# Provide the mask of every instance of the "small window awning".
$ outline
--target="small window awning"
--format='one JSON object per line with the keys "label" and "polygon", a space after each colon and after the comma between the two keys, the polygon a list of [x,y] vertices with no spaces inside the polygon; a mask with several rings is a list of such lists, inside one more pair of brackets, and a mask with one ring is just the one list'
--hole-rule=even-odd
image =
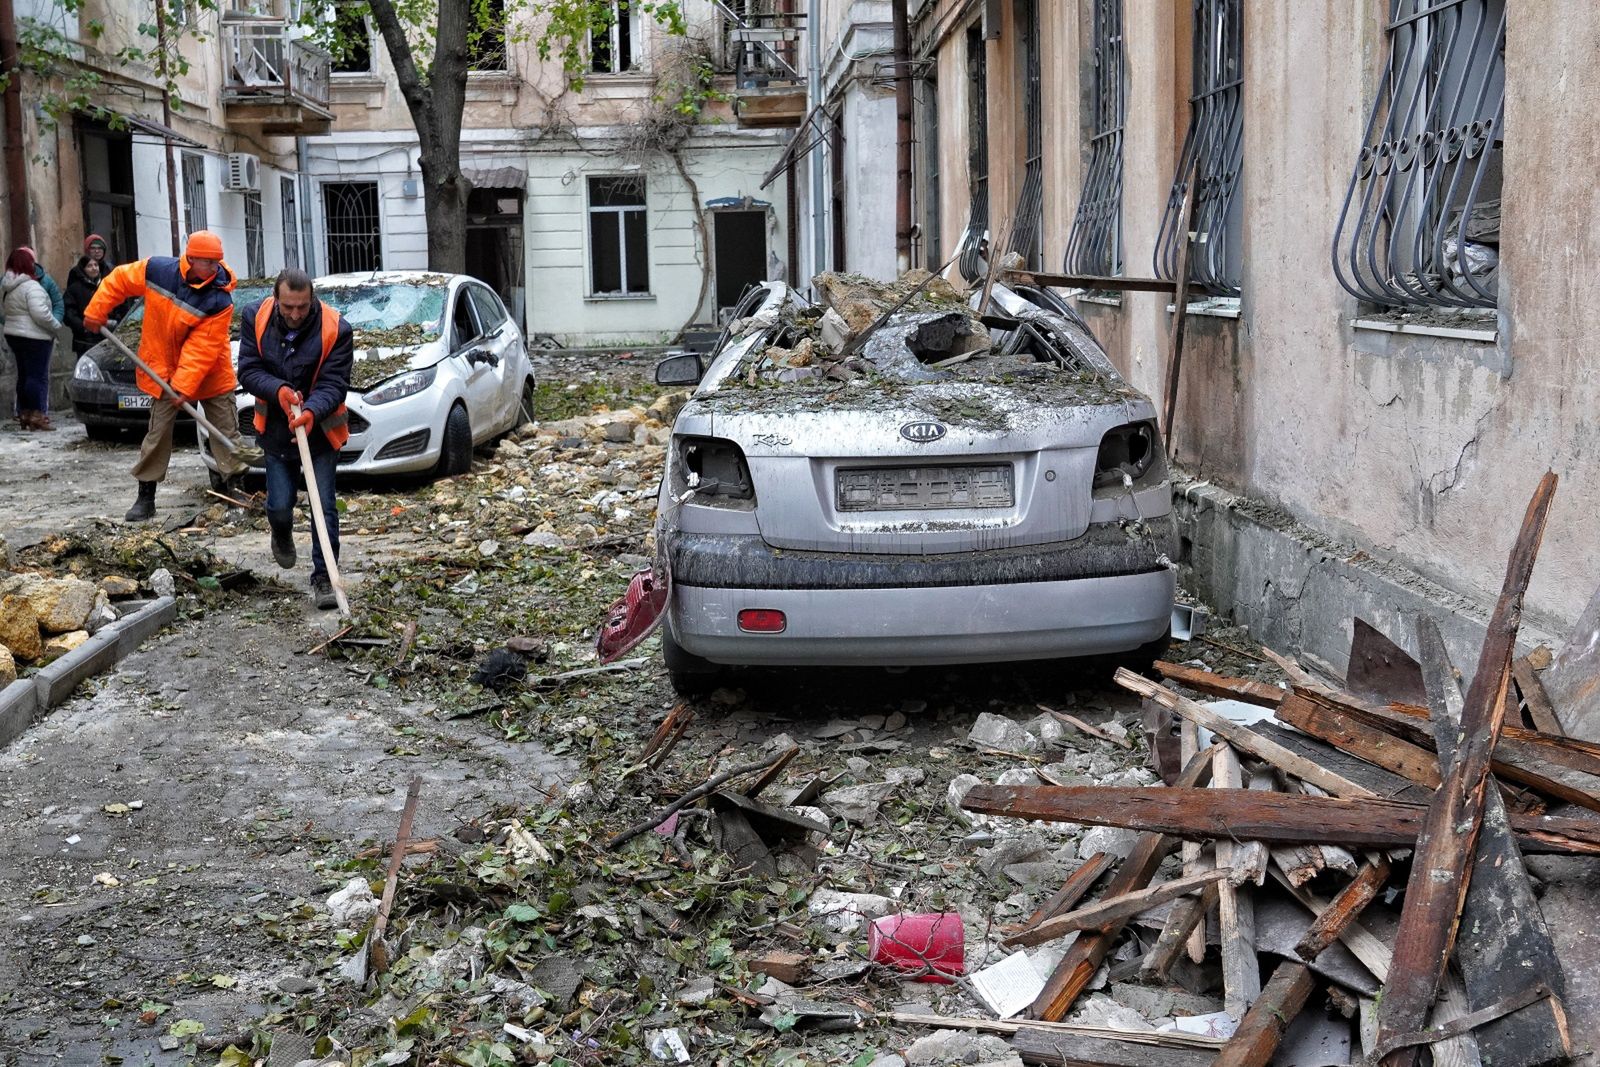
{"label": "small window awning", "polygon": [[476,189],[508,189],[525,190],[527,183],[526,173],[523,168],[508,165],[496,167],[462,167],[462,176]]}
{"label": "small window awning", "polygon": [[108,124],[114,128],[124,128],[132,134],[153,137],[164,141],[170,139],[176,144],[185,147],[200,149],[205,147],[202,143],[186,136],[161,122],[101,107],[79,109],[78,113],[91,120]]}
{"label": "small window awning", "polygon": [[726,209],[741,209],[745,210],[760,209],[767,209],[771,207],[770,202],[749,197],[725,196],[706,201],[704,207],[711,210]]}
{"label": "small window awning", "polygon": [[809,111],[803,121],[796,129],[782,155],[765,176],[759,188],[765,189],[782,173],[798,163],[828,136],[828,124],[831,120],[823,109],[823,104],[819,103]]}

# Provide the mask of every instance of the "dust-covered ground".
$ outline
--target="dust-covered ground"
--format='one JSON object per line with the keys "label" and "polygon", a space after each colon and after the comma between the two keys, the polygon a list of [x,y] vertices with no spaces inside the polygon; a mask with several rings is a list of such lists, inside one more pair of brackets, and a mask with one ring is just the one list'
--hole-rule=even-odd
{"label": "dust-covered ground", "polygon": [[[954,911],[963,918],[968,972],[1001,958],[1000,927],[1023,920],[1087,854],[1123,833],[973,820],[949,803],[954,779],[1028,781],[1151,782],[1134,698],[1107,685],[1106,665],[736,675],[702,701],[677,746],[652,766],[639,757],[674,700],[651,640],[634,668],[591,675],[593,631],[605,607],[645,559],[664,428],[674,409],[639,362],[587,354],[543,366],[537,425],[479,453],[471,473],[443,481],[344,485],[344,547],[356,617],[337,642],[335,617],[311,610],[303,594],[309,528],[300,527],[301,569],[282,576],[270,562],[262,516],[207,498],[199,460],[181,453],[143,547],[99,550],[127,532],[116,521],[131,498],[132,447],[90,445],[76,428],[51,435],[0,434],[0,531],[24,565],[143,578],[198,551],[214,555],[216,573],[255,572],[221,591],[179,574],[187,617],[0,754],[0,1064],[205,1062],[290,1064],[315,1052],[353,1063],[643,1062],[653,1033],[674,1029],[700,1062],[862,1063],[905,1046],[914,1032],[881,1028],[875,1013],[898,1006],[987,1015],[968,986],[907,983],[893,970],[870,967],[861,910]],[[689,812],[669,836],[648,832],[615,850],[605,840],[719,770],[769,759],[792,743],[799,751],[762,798],[778,803],[814,782],[805,814],[826,828],[741,853],[718,818]],[[413,838],[424,843],[399,882],[390,973],[361,985],[340,975],[361,954],[372,911],[333,917],[326,900],[354,877],[381,893],[387,849],[411,778],[423,780]],[[750,969],[755,957],[782,950],[804,958],[799,1000]],[[1220,1004],[1201,976],[1183,1001],[1134,999],[1146,1015],[1196,1014]],[[1174,654],[1241,674],[1259,671],[1248,657],[1198,642]],[[1123,745],[1060,726],[1041,704],[1129,735]],[[508,641],[521,652],[499,685],[473,672]],[[867,894],[835,918],[816,914],[819,890]],[[968,736],[984,714],[1010,721],[992,743]]]}

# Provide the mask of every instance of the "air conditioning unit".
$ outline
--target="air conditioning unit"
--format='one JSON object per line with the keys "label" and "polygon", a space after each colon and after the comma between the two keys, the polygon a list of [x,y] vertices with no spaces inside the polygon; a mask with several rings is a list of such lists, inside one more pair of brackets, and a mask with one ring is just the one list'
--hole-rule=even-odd
{"label": "air conditioning unit", "polygon": [[227,191],[249,192],[260,191],[260,162],[257,156],[246,153],[229,153],[225,187]]}

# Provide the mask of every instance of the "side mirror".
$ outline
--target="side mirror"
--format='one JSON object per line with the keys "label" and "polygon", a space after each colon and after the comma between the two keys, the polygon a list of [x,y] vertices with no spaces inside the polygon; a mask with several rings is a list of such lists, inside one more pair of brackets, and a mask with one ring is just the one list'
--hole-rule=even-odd
{"label": "side mirror", "polygon": [[699,384],[704,374],[704,368],[699,353],[681,353],[668,356],[658,362],[655,368],[655,380],[657,384],[669,386]]}

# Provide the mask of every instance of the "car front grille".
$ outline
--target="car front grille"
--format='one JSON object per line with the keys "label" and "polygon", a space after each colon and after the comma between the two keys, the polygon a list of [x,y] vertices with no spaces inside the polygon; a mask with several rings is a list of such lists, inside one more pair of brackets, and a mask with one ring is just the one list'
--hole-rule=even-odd
{"label": "car front grille", "polygon": [[374,460],[381,460],[403,458],[419,455],[427,449],[430,437],[430,431],[424,428],[393,440],[384,445],[376,455]]}

